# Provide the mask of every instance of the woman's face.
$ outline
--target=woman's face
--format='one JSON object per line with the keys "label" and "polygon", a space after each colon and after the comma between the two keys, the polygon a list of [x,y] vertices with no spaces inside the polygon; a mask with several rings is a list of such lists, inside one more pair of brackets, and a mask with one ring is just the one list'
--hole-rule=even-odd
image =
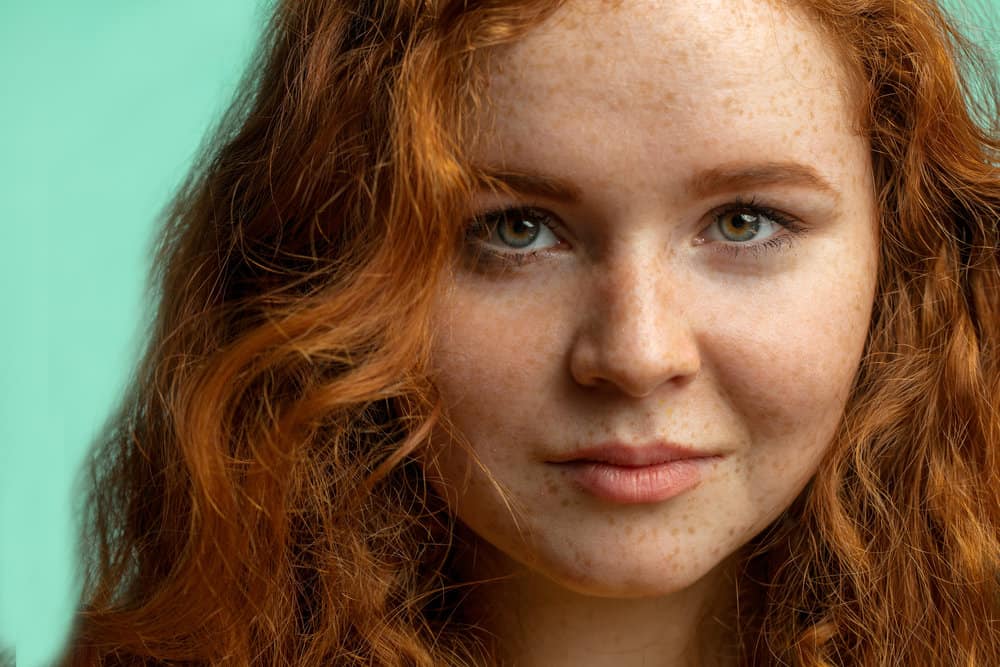
{"label": "woman's face", "polygon": [[[469,239],[469,258],[480,248],[530,260],[503,269],[488,260],[464,262],[439,298],[432,368],[449,416],[521,513],[515,522],[502,495],[460,447],[443,441],[432,467],[459,495],[433,480],[463,524],[504,559],[576,592],[608,597],[643,597],[679,591],[702,578],[779,515],[812,477],[837,428],[862,352],[872,308],[877,259],[877,239],[868,143],[852,131],[854,107],[844,96],[846,76],[834,49],[807,18],[760,0],[633,0],[615,8],[595,0],[571,3],[495,59],[487,97],[492,106],[477,118],[485,133],[475,155],[482,168],[557,181],[566,190],[546,189],[530,178],[508,179],[520,191],[514,198],[482,192],[470,214],[483,218]],[[630,470],[611,450],[584,452],[584,448],[611,442],[625,458],[648,443],[671,443],[675,449],[654,451]],[[521,207],[505,217],[481,215],[505,207]],[[690,460],[655,465],[665,454]]]}

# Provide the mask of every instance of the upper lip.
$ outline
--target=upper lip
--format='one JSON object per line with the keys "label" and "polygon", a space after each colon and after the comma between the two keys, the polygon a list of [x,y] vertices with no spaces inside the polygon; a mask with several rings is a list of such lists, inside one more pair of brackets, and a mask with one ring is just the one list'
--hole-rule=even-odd
{"label": "upper lip", "polygon": [[636,467],[653,465],[683,459],[715,457],[713,453],[701,452],[689,447],[664,441],[655,441],[640,445],[629,445],[619,441],[611,441],[580,448],[570,453],[549,460],[550,463],[560,463],[576,461],[586,461],[607,463],[620,466]]}

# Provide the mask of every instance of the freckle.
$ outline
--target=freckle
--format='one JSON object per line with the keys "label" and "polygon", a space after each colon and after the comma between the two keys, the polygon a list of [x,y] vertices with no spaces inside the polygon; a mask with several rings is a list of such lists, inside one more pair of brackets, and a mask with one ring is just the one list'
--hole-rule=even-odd
{"label": "freckle", "polygon": [[566,498],[565,498],[560,502],[561,507],[566,507],[570,504],[568,499]]}
{"label": "freckle", "polygon": [[631,535],[633,531],[633,527],[630,525],[626,525],[624,531],[627,536]]}
{"label": "freckle", "polygon": [[728,535],[731,536],[735,535],[735,528],[731,527],[728,530]]}
{"label": "freckle", "polygon": [[692,536],[695,532],[695,530],[693,526],[689,526],[687,529],[687,533]]}
{"label": "freckle", "polygon": [[608,521],[609,525],[616,525],[617,521],[613,515],[609,515],[608,517]]}
{"label": "freckle", "polygon": [[679,530],[677,527],[673,527],[670,531],[670,535],[673,537],[677,537],[679,534]]}

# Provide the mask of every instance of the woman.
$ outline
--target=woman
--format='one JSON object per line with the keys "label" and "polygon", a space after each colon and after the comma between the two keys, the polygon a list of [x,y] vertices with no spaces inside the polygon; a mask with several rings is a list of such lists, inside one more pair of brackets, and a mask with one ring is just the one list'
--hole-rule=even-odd
{"label": "woman", "polygon": [[[171,210],[155,259],[162,300],[150,346],[130,393],[94,457],[85,598],[66,664],[525,665],[1000,665],[1000,417],[997,413],[1000,178],[996,71],[931,0],[671,2],[644,0],[345,2],[289,0],[278,5],[243,95]],[[988,94],[971,95],[969,66]]]}

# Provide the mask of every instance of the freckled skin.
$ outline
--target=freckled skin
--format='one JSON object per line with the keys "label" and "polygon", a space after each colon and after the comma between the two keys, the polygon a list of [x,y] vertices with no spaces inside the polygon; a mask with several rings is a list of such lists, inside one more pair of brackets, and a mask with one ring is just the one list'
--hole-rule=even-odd
{"label": "freckled skin", "polygon": [[[498,615],[490,621],[520,665],[678,665],[697,622],[698,611],[719,587],[734,553],[792,502],[815,471],[838,425],[862,351],[873,302],[877,255],[872,179],[866,142],[850,132],[853,104],[832,81],[844,76],[835,50],[805,17],[760,0],[626,0],[617,11],[596,0],[577,0],[497,57],[488,95],[494,106],[478,122],[491,129],[476,148],[481,164],[545,171],[576,184],[584,192],[580,204],[508,200],[484,194],[481,207],[530,203],[554,214],[564,227],[554,236],[540,236],[533,249],[551,247],[553,252],[501,276],[464,269],[443,289],[436,314],[432,366],[448,414],[498,481],[510,491],[518,522],[483,473],[473,465],[469,487],[449,502],[479,543],[483,555],[466,574],[474,578],[514,572],[515,580],[485,591],[482,604]],[[583,445],[614,439],[637,445],[659,437],[719,455],[696,487],[660,504],[619,505],[593,498],[574,486],[567,469],[546,461]],[[736,258],[694,241],[706,231],[718,206],[759,194],[770,206],[802,221],[806,229],[787,248]],[[778,184],[698,198],[684,188],[685,179],[696,171],[733,162],[794,161],[809,165],[841,192],[839,205],[818,191]],[[468,462],[465,453],[439,439],[438,472],[461,489]]]}

